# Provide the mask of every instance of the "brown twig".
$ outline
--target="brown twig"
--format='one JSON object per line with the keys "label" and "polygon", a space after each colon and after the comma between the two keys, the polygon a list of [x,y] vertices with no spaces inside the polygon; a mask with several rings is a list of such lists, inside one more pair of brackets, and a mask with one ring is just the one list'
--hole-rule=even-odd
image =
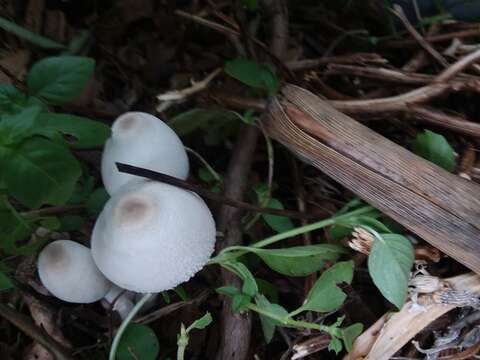
{"label": "brown twig", "polygon": [[332,64],[327,67],[326,75],[351,75],[373,79],[410,85],[427,84],[434,80],[434,76],[426,74],[410,73],[385,68],[369,67],[363,67],[351,65]]}
{"label": "brown twig", "polygon": [[389,62],[379,55],[374,53],[355,53],[348,55],[332,56],[324,57],[313,59],[307,59],[287,62],[286,65],[290,70],[295,71],[312,69],[320,66],[321,65],[334,63],[341,64],[385,64]]}
{"label": "brown twig", "polygon": [[435,109],[423,106],[409,106],[409,113],[425,122],[435,125],[466,135],[478,138],[480,135],[480,123],[468,121],[463,118],[459,116],[455,116],[446,114],[445,113]]}
{"label": "brown twig", "polygon": [[445,82],[451,79],[466,68],[472,64],[480,60],[480,49],[473,52],[456,62],[448,68],[435,78],[435,82]]}
{"label": "brown twig", "polygon": [[86,209],[86,205],[67,205],[63,206],[59,206],[49,207],[34,210],[27,211],[19,213],[24,217],[31,218],[42,216],[49,216],[62,214],[70,212],[76,212],[81,211]]}
{"label": "brown twig", "polygon": [[[426,42],[433,43],[448,41],[455,38],[462,38],[475,37],[480,35],[480,29],[469,29],[465,30],[443,34],[428,36],[424,38]],[[413,39],[406,39],[404,40],[391,40],[383,42],[382,45],[387,47],[394,48],[403,48],[416,45],[419,43]]]}
{"label": "brown twig", "polygon": [[239,32],[226,26],[220,24],[209,20],[199,16],[191,14],[187,12],[177,9],[174,13],[178,16],[191,20],[204,26],[227,35],[232,35],[237,37],[241,36]]}
{"label": "brown twig", "polygon": [[[216,356],[218,360],[226,359],[241,360],[247,359],[250,344],[251,314],[247,313],[235,313],[232,309],[231,299],[224,299],[221,315],[221,335],[220,346]],[[248,174],[250,170],[259,134],[258,130],[252,126],[244,125],[239,134],[229,165],[225,179],[225,195],[238,201],[242,199],[248,183]],[[243,236],[241,228],[242,210],[228,206],[222,206],[217,219],[217,229],[224,233],[223,241],[217,243],[217,250],[219,251],[227,247],[241,244]],[[222,283],[241,288],[241,281],[229,271],[222,269],[221,273]]]}
{"label": "brown twig", "polygon": [[53,354],[56,360],[73,360],[67,350],[61,345],[47,334],[44,330],[35,325],[30,318],[17,312],[7,305],[0,303],[0,315],[21,330],[27,335],[43,346]]}
{"label": "brown twig", "polygon": [[404,13],[402,7],[398,5],[393,5],[393,12],[401,21],[407,30],[410,34],[427,53],[431,55],[434,59],[442,65],[442,66],[447,67],[448,63],[439,52],[436,51],[425,39],[410,23]]}
{"label": "brown twig", "polygon": [[241,201],[234,198],[227,197],[217,193],[208,190],[202,187],[168,175],[151,170],[122,163],[116,163],[117,168],[121,172],[142,177],[161,182],[171,185],[194,192],[201,196],[220,203],[243,210],[246,210],[280,216],[284,216],[303,219],[308,217],[308,215],[295,211],[259,207],[246,202]]}
{"label": "brown twig", "polygon": [[[435,83],[410,91],[406,93],[394,96],[376,99],[343,101],[330,101],[330,104],[342,112],[351,113],[373,113],[397,111],[407,111],[409,106],[426,102],[436,97],[443,95],[453,88],[457,89],[453,84]],[[462,86],[462,84],[458,84],[458,86]]]}

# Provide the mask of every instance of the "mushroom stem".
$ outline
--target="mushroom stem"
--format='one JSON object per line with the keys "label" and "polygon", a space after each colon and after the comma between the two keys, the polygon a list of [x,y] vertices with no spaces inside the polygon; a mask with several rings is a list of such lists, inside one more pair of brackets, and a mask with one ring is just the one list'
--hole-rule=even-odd
{"label": "mushroom stem", "polygon": [[132,309],[125,319],[122,322],[115,336],[111,347],[109,356],[109,360],[116,360],[116,353],[122,336],[128,326],[135,316],[141,309],[146,302],[155,294],[152,293],[148,293],[144,295]]}

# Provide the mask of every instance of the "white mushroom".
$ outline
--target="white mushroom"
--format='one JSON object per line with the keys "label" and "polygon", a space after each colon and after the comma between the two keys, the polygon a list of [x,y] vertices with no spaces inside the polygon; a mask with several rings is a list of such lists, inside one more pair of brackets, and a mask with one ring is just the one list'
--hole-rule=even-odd
{"label": "white mushroom", "polygon": [[110,198],[96,222],[92,236],[92,255],[98,267],[107,278],[120,287],[137,292],[154,293],[171,289],[188,280],[205,265],[214,249],[215,237],[215,224],[211,213],[203,200],[194,193],[162,183],[147,181],[135,182],[124,186]]}
{"label": "white mushroom", "polygon": [[118,313],[122,319],[126,318],[129,313],[134,305],[134,299],[136,294],[130,291],[121,288],[113,284],[111,288],[102,300],[102,304],[103,304],[105,308],[109,308],[113,305],[112,310],[118,312]]}
{"label": "white mushroom", "polygon": [[113,124],[111,138],[107,140],[103,153],[101,167],[102,179],[107,192],[111,195],[123,185],[131,181],[141,181],[139,177],[119,172],[114,162],[120,162],[164,173],[168,175],[183,179],[188,178],[189,166],[188,157],[181,141],[174,131],[162,121],[154,116],[143,112],[128,112],[117,118]]}
{"label": "white mushroom", "polygon": [[78,243],[68,240],[57,240],[46,246],[41,252],[38,259],[38,271],[40,279],[45,288],[58,298],[65,301],[75,303],[91,303],[99,300],[105,296],[110,289],[112,285],[98,269],[93,260],[90,249]]}

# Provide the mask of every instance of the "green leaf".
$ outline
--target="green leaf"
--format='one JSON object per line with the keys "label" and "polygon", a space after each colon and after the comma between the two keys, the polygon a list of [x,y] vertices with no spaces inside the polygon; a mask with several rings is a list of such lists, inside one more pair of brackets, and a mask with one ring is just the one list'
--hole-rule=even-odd
{"label": "green leaf", "polygon": [[270,282],[260,278],[256,278],[256,280],[259,290],[259,292],[265,296],[270,302],[277,303],[279,302],[279,298],[278,294],[279,292],[276,286]]}
{"label": "green leaf", "polygon": [[218,294],[225,295],[231,297],[232,297],[238,294],[241,294],[240,290],[235,287],[231,286],[224,286],[216,289],[216,291]]}
{"label": "green leaf", "polygon": [[[268,301],[266,297],[261,294],[258,294],[255,299],[257,305],[263,310],[269,313],[286,319],[289,313],[281,306],[277,304],[273,304]],[[262,329],[266,343],[268,344],[272,339],[277,325],[283,325],[270,317],[260,314],[259,315],[261,322]]]}
{"label": "green leaf", "polygon": [[[285,232],[294,228],[295,227],[292,221],[288,217],[265,214],[261,214],[266,223],[274,230],[279,233]],[[279,209],[283,210],[284,208],[283,204],[276,198],[269,199],[267,206],[268,208]]]}
{"label": "green leaf", "polygon": [[[346,294],[336,285],[340,283],[346,283],[350,284],[353,278],[353,261],[346,261],[344,262],[339,262],[323,272],[310,291],[304,304],[299,308],[303,311],[308,310],[320,312],[329,312],[335,310],[341,306],[346,298]],[[299,313],[298,309],[295,313]]]}
{"label": "green leaf", "polygon": [[43,243],[39,242],[18,247],[16,243],[22,241],[28,238],[33,230],[28,222],[20,216],[17,212],[8,202],[5,197],[0,197],[0,234],[2,234],[0,240],[0,248],[8,254],[15,255],[28,255],[35,251],[36,247],[42,245]]}
{"label": "green leaf", "polygon": [[98,215],[102,210],[104,206],[108,200],[110,196],[109,195],[106,191],[105,188],[96,188],[90,195],[87,200],[86,204],[88,212],[93,215]]}
{"label": "green leaf", "polygon": [[173,289],[173,290],[182,301],[188,301],[189,297],[185,289],[180,285],[179,285]]}
{"label": "green leaf", "polygon": [[121,338],[116,357],[119,360],[156,360],[159,352],[159,345],[158,340],[153,330],[148,326],[137,324],[130,324]]}
{"label": "green leaf", "polygon": [[254,248],[250,247],[249,250],[253,252],[257,255],[273,270],[287,276],[306,276],[319,270],[325,265],[325,261],[336,261],[341,254],[348,252],[343,248],[339,246],[330,244],[318,244],[316,245],[300,246],[281,249],[272,249]]}
{"label": "green leaf", "polygon": [[8,20],[3,17],[0,17],[0,28],[11,33],[12,33],[21,38],[32,43],[33,44],[42,48],[49,49],[63,49],[67,48],[64,45],[45,37],[30,31]]}
{"label": "green leaf", "polygon": [[250,302],[252,297],[246,294],[240,293],[235,295],[232,298],[232,309],[234,312],[238,312],[246,308],[246,307]]}
{"label": "green leaf", "polygon": [[2,112],[8,112],[12,111],[15,104],[20,105],[24,104],[26,97],[23,93],[13,86],[8,84],[0,84],[0,109],[2,109]]}
{"label": "green leaf", "polygon": [[212,321],[213,320],[211,315],[208,311],[206,314],[199,319],[195,320],[186,330],[186,331],[188,334],[191,330],[196,329],[201,330],[207,327]]}
{"label": "green leaf", "polygon": [[328,350],[330,351],[334,351],[337,354],[343,349],[341,341],[337,338],[332,338],[328,346]]}
{"label": "green leaf", "polygon": [[13,284],[8,276],[7,276],[2,272],[0,270],[0,291],[6,290],[10,289],[14,287]]}
{"label": "green leaf", "polygon": [[30,208],[37,208],[44,204],[60,205],[66,202],[70,197],[74,189],[75,184],[81,173],[80,165],[73,155],[64,147],[42,138],[32,138],[25,141],[18,147],[12,148],[0,146],[0,166],[2,170],[0,177],[7,185],[9,194],[14,197],[24,205]]}
{"label": "green leaf", "polygon": [[381,239],[375,238],[368,259],[368,268],[373,281],[384,297],[400,309],[403,305],[407,295],[408,283],[410,271],[414,261],[414,252],[413,247],[407,238],[398,234],[380,234]]}
{"label": "green leaf", "polygon": [[233,272],[243,280],[242,292],[250,296],[254,296],[258,291],[258,287],[254,277],[249,270],[243,263],[239,262],[231,261],[226,262],[221,264],[221,265]]}
{"label": "green leaf", "polygon": [[41,110],[40,106],[30,106],[15,114],[6,114],[1,116],[0,127],[0,143],[3,145],[8,145],[15,144],[34,134],[34,129],[37,124],[37,120]]}
{"label": "green leaf", "polygon": [[239,58],[227,62],[225,65],[225,72],[232,77],[249,86],[258,89],[266,91],[269,96],[273,95],[277,92],[279,85],[279,80],[271,68],[265,65],[259,64],[251,60],[243,58]]}
{"label": "green leaf", "polygon": [[443,136],[428,130],[423,131],[425,132],[417,135],[413,144],[413,151],[418,155],[428,160],[450,172],[454,171],[455,165],[455,157],[454,150]]}
{"label": "green leaf", "polygon": [[[62,139],[62,142],[67,143],[74,149],[85,149],[99,147],[103,146],[105,142],[109,137],[111,132],[109,127],[103,123],[86,118],[67,114],[44,113],[39,116],[38,123],[39,133],[53,139]],[[64,141],[64,136],[68,136],[68,140]]]}
{"label": "green leaf", "polygon": [[345,345],[346,351],[351,352],[353,345],[354,340],[363,332],[363,325],[360,323],[356,323],[345,328],[341,329],[341,336],[343,341]]}
{"label": "green leaf", "polygon": [[51,105],[60,105],[73,100],[81,93],[94,71],[95,65],[95,61],[91,58],[72,56],[61,56],[57,57],[48,57],[41,60],[34,64],[30,70],[27,77],[27,84],[30,94],[41,98]]}

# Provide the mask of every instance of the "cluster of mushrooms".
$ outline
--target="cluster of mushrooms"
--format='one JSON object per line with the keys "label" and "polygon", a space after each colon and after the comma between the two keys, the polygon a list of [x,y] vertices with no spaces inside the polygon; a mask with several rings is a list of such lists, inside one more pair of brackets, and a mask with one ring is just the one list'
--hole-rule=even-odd
{"label": "cluster of mushrooms", "polygon": [[[124,318],[135,303],[135,293],[156,293],[171,289],[188,280],[205,265],[213,252],[215,241],[215,224],[210,210],[201,198],[194,193],[166,184],[119,172],[115,162],[124,163],[164,173],[185,180],[189,172],[188,157],[181,141],[172,129],[159,119],[149,114],[140,112],[128,112],[116,119],[112,126],[112,135],[105,144],[101,167],[102,180],[110,198],[96,221],[91,238],[91,248],[70,240],[57,240],[47,245],[41,252],[38,259],[38,271],[41,282],[50,293],[62,300],[75,303],[91,303],[102,299],[109,304],[116,300],[113,308]],[[118,296],[128,289],[127,296]]]}

